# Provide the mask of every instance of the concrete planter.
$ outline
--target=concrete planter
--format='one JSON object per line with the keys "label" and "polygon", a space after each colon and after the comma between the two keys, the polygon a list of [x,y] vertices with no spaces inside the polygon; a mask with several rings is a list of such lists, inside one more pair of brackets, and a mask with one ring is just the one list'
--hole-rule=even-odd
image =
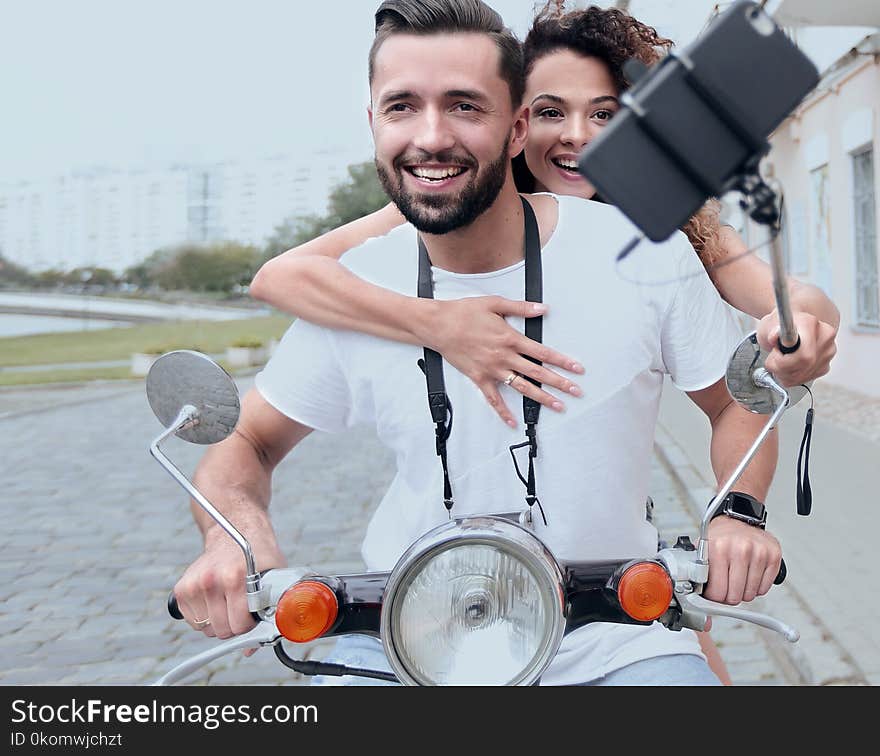
{"label": "concrete planter", "polygon": [[264,364],[267,358],[267,347],[227,347],[226,352],[226,362],[231,367],[245,367]]}
{"label": "concrete planter", "polygon": [[133,376],[142,377],[147,375],[152,365],[162,354],[153,353],[133,353],[131,356],[131,373]]}

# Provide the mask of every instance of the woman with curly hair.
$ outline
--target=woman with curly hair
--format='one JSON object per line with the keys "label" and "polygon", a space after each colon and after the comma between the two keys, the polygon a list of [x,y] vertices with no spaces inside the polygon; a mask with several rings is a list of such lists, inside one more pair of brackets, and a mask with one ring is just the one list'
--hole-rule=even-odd
{"label": "woman with curly hair", "polygon": [[[551,365],[576,374],[585,369],[568,356],[530,340],[507,324],[505,316],[532,317],[546,312],[546,307],[494,297],[439,301],[404,296],[373,285],[357,277],[337,262],[348,250],[405,222],[393,203],[383,209],[273,258],[261,268],[251,285],[251,295],[289,313],[327,327],[356,330],[384,338],[431,347],[474,382],[505,423],[517,424],[499,393],[499,382],[520,364],[523,354],[543,361],[542,386],[578,397],[581,391],[572,382],[546,366]],[[560,0],[549,2],[536,18],[524,42],[526,92],[523,104],[529,108],[529,132],[525,150],[513,159],[514,176],[520,192],[547,192],[598,200],[595,190],[576,170],[578,154],[620,109],[619,95],[629,86],[622,71],[624,63],[631,57],[653,66],[673,43],[621,10],[591,7],[566,13]],[[778,321],[769,266],[746,252],[745,245],[733,229],[720,223],[718,201],[708,202],[683,228],[723,299],[738,309],[760,320],[759,336],[769,348],[775,344]],[[766,364],[785,384],[793,385],[825,374],[834,354],[839,315],[833,304],[818,288],[789,279],[789,293],[802,348],[787,356],[774,349]],[[553,410],[564,409],[558,396],[521,380],[515,386]],[[731,682],[711,640],[701,634],[701,645],[715,674],[724,682]]]}

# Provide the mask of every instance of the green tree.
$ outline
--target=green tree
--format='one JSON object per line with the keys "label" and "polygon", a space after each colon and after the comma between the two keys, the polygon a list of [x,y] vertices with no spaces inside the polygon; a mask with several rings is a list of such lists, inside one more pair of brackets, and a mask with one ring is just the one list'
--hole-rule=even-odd
{"label": "green tree", "polygon": [[230,292],[238,287],[248,285],[255,272],[260,260],[260,252],[256,247],[243,245],[233,242],[223,242],[206,246],[190,244],[176,248],[172,257],[158,267],[153,274],[155,283],[167,290],[178,290],[224,292]]}
{"label": "green tree", "polygon": [[36,284],[35,276],[24,267],[6,259],[1,253],[0,256],[0,285],[15,286],[32,286]]}
{"label": "green tree", "polygon": [[172,265],[177,251],[173,248],[162,248],[153,252],[149,257],[125,270],[122,276],[123,280],[142,289],[148,289],[157,285],[159,276],[162,271]]}
{"label": "green tree", "polygon": [[93,266],[82,267],[76,268],[64,274],[64,283],[78,285],[87,284],[91,286],[102,286],[106,287],[116,285],[119,280],[116,275],[112,270],[105,268]]}
{"label": "green tree", "polygon": [[264,259],[269,259],[290,248],[306,242],[326,232],[376,211],[388,203],[388,198],[383,189],[377,175],[374,163],[370,161],[348,166],[348,178],[333,188],[328,199],[328,211],[324,216],[312,215],[288,218],[278,226],[266,243]]}
{"label": "green tree", "polygon": [[373,161],[348,166],[349,180],[340,184],[332,190],[329,198],[327,220],[335,227],[342,225],[374,212],[387,204],[388,198],[381,185]]}
{"label": "green tree", "polygon": [[38,288],[55,288],[64,284],[66,275],[64,271],[56,269],[50,269],[41,272],[36,275],[35,284]]}

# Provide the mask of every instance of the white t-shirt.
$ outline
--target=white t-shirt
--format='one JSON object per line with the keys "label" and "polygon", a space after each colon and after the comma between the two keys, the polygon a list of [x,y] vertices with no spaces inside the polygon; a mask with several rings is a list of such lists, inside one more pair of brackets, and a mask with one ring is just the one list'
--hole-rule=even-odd
{"label": "white t-shirt", "polygon": [[[635,229],[615,207],[560,195],[557,227],[542,251],[543,299],[550,309],[543,322],[543,342],[583,362],[586,375],[570,375],[583,389],[583,398],[566,397],[564,414],[542,408],[538,425],[537,492],[547,518],[547,527],[536,510],[534,531],[560,560],[638,558],[656,553],[657,531],[646,519],[654,432],[664,375],[669,374],[677,387],[688,392],[710,386],[722,377],[740,332],[683,233],[658,246],[645,241],[621,268],[614,261],[619,250],[634,236]],[[442,500],[443,480],[427,398],[425,377],[417,364],[423,349],[355,332],[327,329],[299,320],[292,325],[269,362],[256,378],[256,388],[269,403],[290,418],[319,431],[336,432],[364,423],[374,426],[381,441],[396,454],[397,473],[370,522],[361,552],[369,570],[390,570],[412,541],[449,518]],[[516,511],[524,508],[525,488],[515,473],[508,446],[525,440],[520,393],[502,384],[499,390],[521,424],[514,430],[502,423],[470,380],[444,361],[445,384],[454,412],[453,430],[447,446],[455,516]],[[669,631],[658,624],[639,626],[593,623],[568,634],[541,684],[571,684],[590,680],[638,660],[673,653],[700,653],[694,633]],[[402,294],[417,294],[417,232],[408,223],[347,253],[342,262],[360,277]],[[496,294],[515,300],[524,299],[524,261],[491,273],[459,274],[433,268],[436,300]],[[510,317],[511,326],[523,331],[523,319]],[[526,470],[525,452],[519,463]]]}

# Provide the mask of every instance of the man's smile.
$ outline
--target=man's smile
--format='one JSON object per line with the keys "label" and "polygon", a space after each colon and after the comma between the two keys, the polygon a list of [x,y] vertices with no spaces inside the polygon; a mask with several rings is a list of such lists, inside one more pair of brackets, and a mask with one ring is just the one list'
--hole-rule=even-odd
{"label": "man's smile", "polygon": [[440,188],[449,186],[457,182],[458,179],[470,170],[465,166],[450,164],[417,164],[403,166],[404,171],[414,178],[416,184],[423,187]]}

